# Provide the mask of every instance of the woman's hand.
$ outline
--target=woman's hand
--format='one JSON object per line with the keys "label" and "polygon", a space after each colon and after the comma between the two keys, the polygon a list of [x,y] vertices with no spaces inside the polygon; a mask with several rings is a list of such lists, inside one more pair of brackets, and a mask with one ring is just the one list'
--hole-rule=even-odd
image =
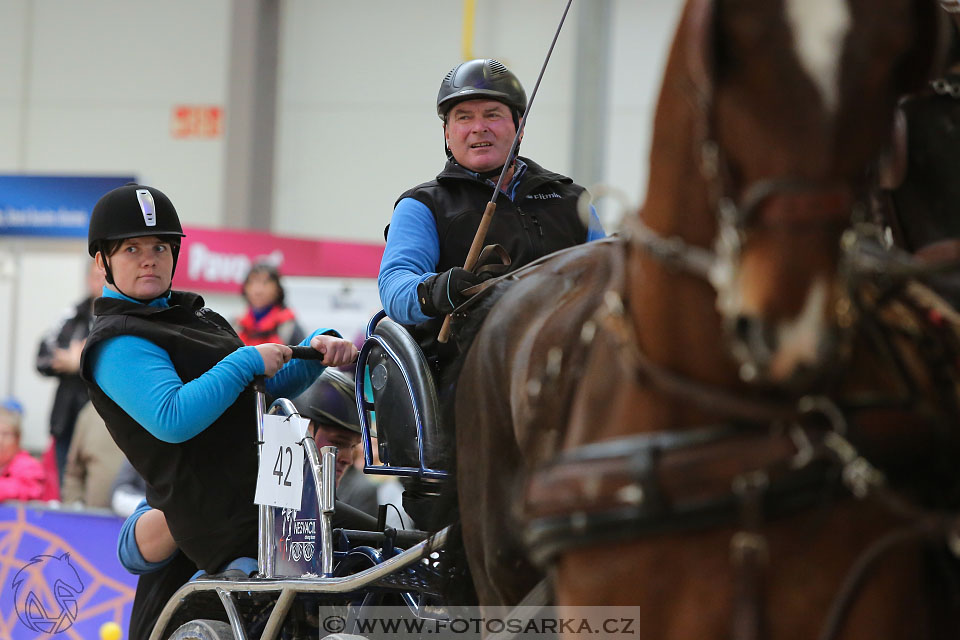
{"label": "woman's hand", "polygon": [[258,351],[264,362],[264,376],[271,377],[287,362],[292,358],[292,350],[287,345],[275,344],[271,343],[259,345],[255,347]]}
{"label": "woman's hand", "polygon": [[343,366],[355,362],[358,355],[358,351],[352,342],[344,339],[329,335],[318,335],[311,339],[310,346],[324,355],[323,360],[324,365],[336,367]]}

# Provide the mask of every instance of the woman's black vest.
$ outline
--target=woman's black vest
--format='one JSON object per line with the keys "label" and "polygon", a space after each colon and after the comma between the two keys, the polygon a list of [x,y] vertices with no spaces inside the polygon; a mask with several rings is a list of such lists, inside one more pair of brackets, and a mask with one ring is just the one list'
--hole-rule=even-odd
{"label": "woman's black vest", "polygon": [[[241,556],[257,557],[257,509],[253,503],[257,470],[255,394],[248,388],[211,426],[183,443],[166,443],[154,437],[105,394],[92,378],[88,355],[96,344],[115,336],[128,335],[146,338],[166,351],[184,384],[198,377],[243,345],[228,322],[204,305],[203,299],[194,293],[172,292],[169,308],[154,307],[113,298],[99,298],[94,305],[95,323],[85,346],[80,373],[88,385],[92,402],[104,420],[114,440],[147,483],[147,503],[163,512],[178,547],[200,568],[212,573],[231,560]],[[130,362],[125,375],[138,376],[138,362]],[[143,393],[148,394],[153,390],[144,387]]]}

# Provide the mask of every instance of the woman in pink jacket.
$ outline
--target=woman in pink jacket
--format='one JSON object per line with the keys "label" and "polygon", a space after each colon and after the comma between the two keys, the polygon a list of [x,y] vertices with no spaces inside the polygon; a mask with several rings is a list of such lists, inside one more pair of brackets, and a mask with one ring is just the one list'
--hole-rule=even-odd
{"label": "woman in pink jacket", "polygon": [[36,500],[42,498],[45,486],[45,473],[41,463],[20,447],[21,424],[22,410],[18,402],[12,399],[8,399],[0,403],[0,501],[13,500]]}

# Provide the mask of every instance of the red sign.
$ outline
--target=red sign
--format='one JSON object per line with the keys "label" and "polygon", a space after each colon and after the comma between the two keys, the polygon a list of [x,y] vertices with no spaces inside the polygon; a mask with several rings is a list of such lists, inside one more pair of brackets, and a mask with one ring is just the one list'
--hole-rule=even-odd
{"label": "red sign", "polygon": [[222,131],[222,110],[220,106],[202,105],[177,105],[173,107],[171,122],[171,134],[173,138],[215,138],[220,136]]}
{"label": "red sign", "polygon": [[238,292],[251,265],[257,262],[268,262],[277,267],[282,275],[291,276],[377,278],[384,245],[315,240],[275,235],[263,232],[208,229],[189,227],[184,229],[185,233],[175,277],[175,287],[184,290]]}

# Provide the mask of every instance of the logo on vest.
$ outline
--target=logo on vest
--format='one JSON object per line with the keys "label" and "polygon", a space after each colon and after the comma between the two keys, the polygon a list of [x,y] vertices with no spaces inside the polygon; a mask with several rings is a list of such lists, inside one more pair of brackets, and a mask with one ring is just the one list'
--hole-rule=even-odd
{"label": "logo on vest", "polygon": [[553,192],[548,193],[538,194],[528,194],[526,197],[529,199],[545,200],[550,199],[561,199],[562,197],[559,193]]}

